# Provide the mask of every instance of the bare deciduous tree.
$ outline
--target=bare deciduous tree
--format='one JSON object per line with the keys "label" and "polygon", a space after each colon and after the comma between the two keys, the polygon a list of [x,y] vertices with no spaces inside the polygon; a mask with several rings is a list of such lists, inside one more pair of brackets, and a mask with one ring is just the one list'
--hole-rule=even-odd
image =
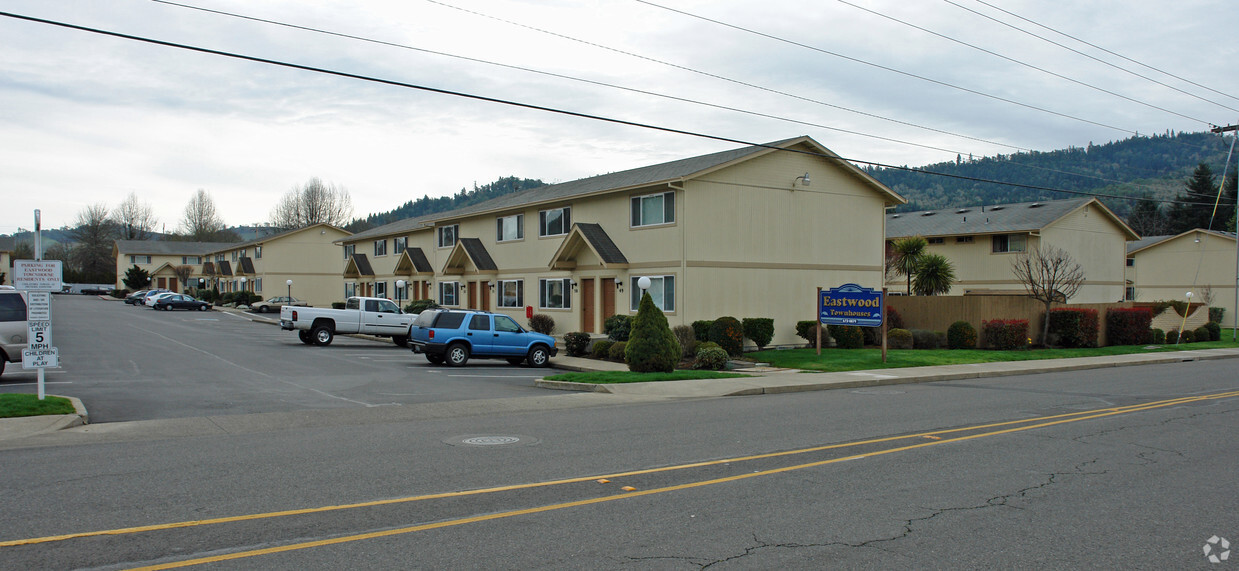
{"label": "bare deciduous tree", "polygon": [[1045,306],[1045,313],[1042,342],[1048,345],[1048,331],[1051,306],[1055,301],[1064,303],[1079,291],[1085,280],[1084,270],[1065,250],[1049,245],[1031,249],[1018,255],[1012,263],[1016,279],[1024,285],[1030,296],[1042,302]]}
{"label": "bare deciduous tree", "polygon": [[274,226],[287,229],[303,228],[315,224],[323,223],[339,226],[345,225],[352,216],[352,206],[349,192],[344,187],[324,182],[315,176],[301,186],[295,186],[284,195],[271,214],[271,222]]}
{"label": "bare deciduous tree", "polygon": [[151,238],[158,223],[150,203],[140,202],[136,194],[131,192],[126,199],[112,211],[112,221],[117,227],[120,239],[129,240],[146,240]]}
{"label": "bare deciduous tree", "polygon": [[173,266],[173,271],[182,285],[182,291],[184,291],[188,285],[188,281],[194,270],[194,267],[190,265],[179,265],[174,267]]}
{"label": "bare deciduous tree", "polygon": [[200,188],[191,199],[185,210],[185,214],[180,224],[180,229],[187,239],[193,241],[216,241],[226,228],[224,224],[217,213],[215,204],[208,192]]}
{"label": "bare deciduous tree", "polygon": [[69,234],[77,243],[72,252],[73,265],[82,273],[80,278],[87,282],[102,283],[115,281],[115,262],[111,256],[112,246],[117,232],[109,216],[109,209],[105,204],[99,203],[87,207],[78,213],[75,222],[75,227]]}

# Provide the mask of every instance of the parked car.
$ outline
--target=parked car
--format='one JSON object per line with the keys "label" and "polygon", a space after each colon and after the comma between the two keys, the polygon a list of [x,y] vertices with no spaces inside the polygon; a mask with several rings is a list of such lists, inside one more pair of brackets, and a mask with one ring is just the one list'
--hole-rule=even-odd
{"label": "parked car", "polygon": [[149,306],[147,301],[150,297],[165,293],[173,293],[165,289],[152,289],[144,292],[142,295],[135,299],[134,306]]}
{"label": "parked car", "polygon": [[145,294],[150,290],[142,289],[129,294],[124,300],[124,303],[130,305],[135,305],[143,302]]}
{"label": "parked car", "polygon": [[424,354],[431,364],[446,363],[451,366],[463,366],[471,357],[503,359],[514,365],[525,362],[534,367],[549,366],[549,359],[557,354],[555,339],[548,335],[527,331],[509,316],[489,312],[434,309],[429,309],[420,313],[409,330],[409,344],[414,354]]}
{"label": "parked car", "polygon": [[359,333],[392,338],[395,344],[402,347],[407,345],[409,328],[414,316],[410,314],[404,314],[394,302],[385,298],[351,297],[346,300],[344,309],[283,306],[280,313],[280,325],[283,330],[297,330],[299,338],[305,344],[329,345],[338,333]]}
{"label": "parked car", "polygon": [[158,296],[155,301],[153,307],[158,310],[168,310],[181,309],[205,311],[211,309],[211,304],[184,294],[169,294],[171,295]]}
{"label": "parked car", "polygon": [[308,307],[309,303],[298,299],[294,297],[284,296],[279,296],[255,303],[251,305],[251,310],[260,313],[264,313],[274,311],[278,311],[285,306]]}
{"label": "parked car", "polygon": [[24,292],[12,289],[0,289],[0,375],[8,362],[20,363],[22,359],[22,350],[28,346],[27,338],[28,327],[27,322],[27,306]]}
{"label": "parked car", "polygon": [[144,299],[143,304],[148,307],[154,307],[158,300],[164,297],[172,295],[177,295],[173,292],[167,291],[157,292],[159,293],[148,294]]}

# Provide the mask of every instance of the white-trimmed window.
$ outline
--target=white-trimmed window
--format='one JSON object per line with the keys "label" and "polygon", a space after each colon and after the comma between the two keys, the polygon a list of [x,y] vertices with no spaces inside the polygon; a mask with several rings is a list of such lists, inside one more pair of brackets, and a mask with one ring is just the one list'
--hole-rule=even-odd
{"label": "white-trimmed window", "polygon": [[262,285],[263,283],[263,278],[259,277],[254,280],[254,292],[261,292],[263,289]]}
{"label": "white-trimmed window", "polygon": [[182,264],[191,265],[196,265],[201,263],[201,256],[182,256]]}
{"label": "white-trimmed window", "polygon": [[636,196],[631,199],[631,226],[634,227],[675,223],[675,197],[674,192],[669,192],[640,196]]}
{"label": "white-trimmed window", "polygon": [[344,258],[347,260],[351,258],[355,253],[356,244],[345,244],[344,247]]}
{"label": "white-trimmed window", "polygon": [[539,212],[539,237],[562,235],[567,234],[571,227],[571,207],[563,207]]}
{"label": "white-trimmed window", "polygon": [[970,244],[974,242],[974,236],[956,236],[955,239],[955,243],[961,243]]}
{"label": "white-trimmed window", "polygon": [[396,295],[397,299],[402,300],[409,300],[409,284],[406,282],[403,287],[399,287],[399,283],[395,285],[398,286],[393,288]]}
{"label": "white-trimmed window", "polygon": [[407,248],[407,237],[398,237],[393,239],[393,253],[398,255],[404,252]]}
{"label": "white-trimmed window", "polygon": [[387,240],[385,239],[374,241],[374,254],[376,257],[383,256],[387,255]]}
{"label": "white-trimmed window", "polygon": [[1026,235],[1022,234],[1005,234],[1001,235],[994,235],[992,238],[992,253],[1022,252],[1026,250]]}
{"label": "white-trimmed window", "polygon": [[[670,275],[663,276],[647,276],[651,282],[649,293],[655,305],[664,312],[671,312],[675,310],[675,302],[674,287],[675,277]],[[632,277],[630,286],[631,296],[631,310],[635,312],[639,307],[642,296],[642,292],[638,284],[639,277]]]}
{"label": "white-trimmed window", "polygon": [[130,263],[135,264],[151,264],[151,255],[130,255]]}
{"label": "white-trimmed window", "polygon": [[512,308],[524,307],[523,294],[523,280],[502,280],[498,282],[498,303],[499,307]]}
{"label": "white-trimmed window", "polygon": [[514,215],[497,218],[497,241],[499,242],[519,240],[523,239],[523,213]]}
{"label": "white-trimmed window", "polygon": [[375,283],[375,293],[374,297],[378,297],[383,298],[387,297],[387,283],[382,281]]}
{"label": "white-trimmed window", "polygon": [[458,292],[459,282],[439,282],[438,285],[439,298],[438,303],[444,306],[459,306]]}
{"label": "white-trimmed window", "polygon": [[1125,301],[1135,301],[1135,288],[1132,286],[1125,286],[1125,295],[1124,297]]}
{"label": "white-trimmed window", "polygon": [[945,243],[945,238],[941,237],[931,237],[926,239],[926,243],[929,245],[939,245]]}
{"label": "white-trimmed window", "polygon": [[543,309],[569,309],[571,306],[571,297],[570,293],[571,283],[571,278],[564,278],[560,279],[539,279],[539,307]]}
{"label": "white-trimmed window", "polygon": [[344,292],[345,298],[353,297],[356,295],[357,285],[355,282],[346,282]]}
{"label": "white-trimmed window", "polygon": [[458,239],[459,225],[451,225],[437,228],[437,243],[438,247],[442,248],[454,246]]}
{"label": "white-trimmed window", "polygon": [[255,245],[255,259],[261,259],[262,257],[262,247],[261,245],[257,245],[256,247]]}

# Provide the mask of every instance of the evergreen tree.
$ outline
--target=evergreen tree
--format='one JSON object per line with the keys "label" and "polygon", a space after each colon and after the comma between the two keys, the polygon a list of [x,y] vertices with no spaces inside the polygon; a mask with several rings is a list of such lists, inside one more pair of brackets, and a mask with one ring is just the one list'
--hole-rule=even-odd
{"label": "evergreen tree", "polygon": [[[1159,204],[1151,200],[1139,200],[1135,205],[1127,218],[1127,223],[1134,231],[1142,236],[1154,236],[1168,234],[1169,221],[1162,211]],[[1146,192],[1142,198],[1149,199],[1150,195]]]}
{"label": "evergreen tree", "polygon": [[649,293],[645,292],[640,303],[637,315],[633,320],[630,335],[625,350],[625,358],[631,372],[672,372],[679,361],[681,350],[679,343],[670,328],[663,312],[656,307]]}
{"label": "evergreen tree", "polygon": [[125,276],[122,281],[129,288],[133,290],[139,290],[148,286],[151,282],[149,273],[135,264],[134,266],[126,271]]}
{"label": "evergreen tree", "polygon": [[1176,198],[1176,203],[1172,204],[1168,214],[1171,235],[1176,234],[1196,228],[1209,228],[1211,216],[1218,189],[1212,169],[1205,163],[1199,163],[1191,179],[1185,184],[1185,188]]}

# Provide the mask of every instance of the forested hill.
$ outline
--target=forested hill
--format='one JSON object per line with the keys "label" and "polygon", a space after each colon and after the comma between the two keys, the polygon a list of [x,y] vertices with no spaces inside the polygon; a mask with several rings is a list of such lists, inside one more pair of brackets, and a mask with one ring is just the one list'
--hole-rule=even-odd
{"label": "forested hill", "polygon": [[391,211],[369,215],[365,218],[353,220],[344,228],[352,232],[358,232],[399,220],[448,211],[478,203],[508,194],[545,185],[541,180],[512,177],[505,177],[479,187],[475,182],[473,190],[468,191],[463,188],[453,196],[433,197],[425,195],[421,198],[409,201]]}
{"label": "forested hill", "polygon": [[[1138,136],[1109,143],[1045,152],[1026,152],[973,159],[958,157],[956,161],[927,165],[920,169],[941,173],[1061,189],[1127,196],[1149,195],[1169,199],[1182,189],[1198,164],[1207,162],[1216,174],[1221,175],[1230,141],[1210,132]],[[988,204],[1072,198],[1073,194],[1019,188],[905,171],[870,167],[866,171],[911,201],[899,211],[925,210]],[[1132,201],[1102,197],[1103,203],[1124,217],[1132,207]]]}

